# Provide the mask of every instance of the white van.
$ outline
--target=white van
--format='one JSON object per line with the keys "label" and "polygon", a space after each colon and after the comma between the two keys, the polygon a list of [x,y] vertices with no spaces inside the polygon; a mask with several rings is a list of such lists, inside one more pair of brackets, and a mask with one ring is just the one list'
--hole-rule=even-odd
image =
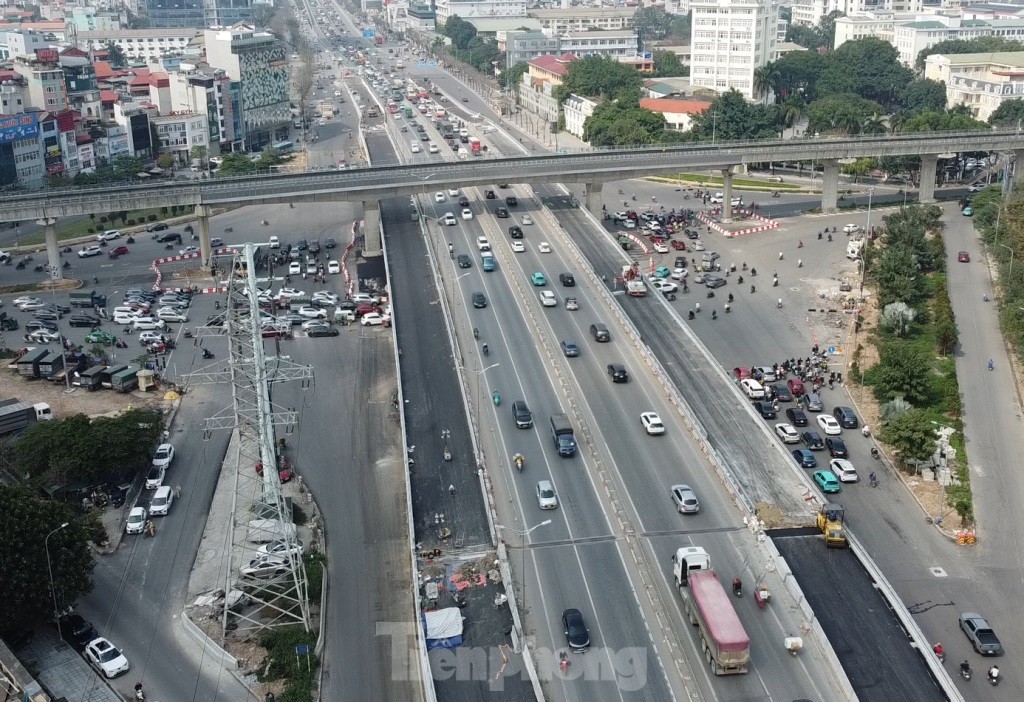
{"label": "white van", "polygon": [[165,485],[158,488],[151,499],[149,515],[166,515],[175,497],[175,494],[170,486]]}

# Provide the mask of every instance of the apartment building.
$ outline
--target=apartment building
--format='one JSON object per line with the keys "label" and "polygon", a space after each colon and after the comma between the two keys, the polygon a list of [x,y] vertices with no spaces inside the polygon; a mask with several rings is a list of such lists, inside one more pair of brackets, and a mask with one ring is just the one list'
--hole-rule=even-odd
{"label": "apartment building", "polygon": [[791,7],[793,24],[811,26],[819,24],[824,17],[833,12],[840,12],[847,16],[856,14],[877,12],[916,13],[922,12],[923,4],[922,0],[797,0]]}
{"label": "apartment building", "polygon": [[948,105],[967,105],[976,119],[986,121],[1004,101],[1024,98],[1024,52],[998,52],[954,55],[935,54],[927,57],[925,65],[925,78],[945,82]]}
{"label": "apartment building", "polygon": [[777,39],[778,5],[772,0],[693,0],[691,4],[692,18],[691,41],[691,82],[695,88],[708,88],[720,93],[735,89],[749,99],[761,99],[754,94],[753,80],[754,70],[775,59]]}
{"label": "apartment building", "polygon": [[437,26],[443,26],[451,16],[457,16],[465,20],[479,18],[526,17],[527,0],[436,0],[434,7]]}
{"label": "apartment building", "polygon": [[24,78],[28,96],[28,106],[40,110],[51,112],[59,112],[69,107],[64,72],[57,64],[57,52],[50,49],[46,52],[37,52],[43,59],[21,56],[12,63],[12,69]]}
{"label": "apartment building", "polygon": [[42,187],[45,176],[42,142],[40,138],[39,113],[20,113],[0,116],[0,188],[4,188],[19,185],[30,188]]}
{"label": "apartment building", "polygon": [[893,42],[899,53],[900,62],[912,67],[920,52],[943,41],[952,40],[967,40],[987,36],[998,36],[1005,39],[1019,41],[1024,40],[1024,18],[997,20],[967,20],[957,17],[936,15],[928,18],[895,25],[893,32]]}
{"label": "apartment building", "polygon": [[518,92],[518,100],[521,107],[526,111],[538,116],[550,125],[558,123],[559,105],[553,94],[554,88],[560,85],[568,69],[568,65],[579,58],[573,54],[567,54],[560,56],[540,56],[528,62],[528,70],[523,76]]}
{"label": "apartment building", "polygon": [[118,47],[129,61],[148,63],[158,61],[167,56],[174,55],[182,56],[190,54],[198,56],[199,50],[198,46],[190,48],[194,41],[197,45],[202,40],[202,31],[190,28],[153,28],[149,29],[121,29],[105,31],[78,31],[78,46],[93,51],[102,51],[110,42]]}
{"label": "apartment building", "polygon": [[48,33],[22,29],[0,29],[0,60],[7,60],[22,56],[34,56],[38,50],[46,49],[56,44],[54,36]]}
{"label": "apartment building", "polygon": [[872,11],[850,16],[837,18],[835,24],[835,38],[834,49],[849,41],[853,41],[869,37],[876,37],[882,40],[895,45],[895,29],[897,25],[908,23],[920,18],[916,13],[897,13],[885,11]]}
{"label": "apartment building", "polygon": [[189,162],[191,150],[196,147],[209,147],[209,128],[207,115],[193,112],[172,112],[168,114],[150,115],[150,120],[157,140],[156,149],[158,153],[169,153],[174,155],[176,162],[183,165]]}
{"label": "apartment building", "polygon": [[553,36],[571,32],[583,32],[591,30],[617,31],[629,28],[636,8],[603,7],[598,8],[572,7],[574,8],[538,9],[529,9],[527,16],[539,22],[543,32],[549,36]]}

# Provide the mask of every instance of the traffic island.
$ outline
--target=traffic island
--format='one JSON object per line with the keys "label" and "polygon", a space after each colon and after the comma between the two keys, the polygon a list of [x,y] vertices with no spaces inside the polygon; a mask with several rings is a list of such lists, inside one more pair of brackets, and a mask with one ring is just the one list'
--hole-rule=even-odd
{"label": "traffic island", "polygon": [[721,222],[721,208],[716,208],[710,212],[699,212],[696,217],[711,230],[728,238],[777,229],[780,225],[779,220],[774,220],[756,213],[753,209],[733,208],[733,220],[729,222]]}

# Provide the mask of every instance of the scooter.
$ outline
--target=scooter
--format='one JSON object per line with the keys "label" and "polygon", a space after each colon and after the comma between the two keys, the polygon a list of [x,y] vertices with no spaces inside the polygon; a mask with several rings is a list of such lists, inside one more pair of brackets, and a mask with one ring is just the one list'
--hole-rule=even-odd
{"label": "scooter", "polygon": [[513,456],[513,460],[518,472],[522,472],[523,468],[524,468],[525,460],[522,454],[517,453]]}
{"label": "scooter", "polygon": [[959,673],[965,681],[970,681],[973,673],[968,662],[964,661],[960,666]]}
{"label": "scooter", "polygon": [[212,359],[215,357],[213,353],[208,349],[203,349],[202,356],[203,359]]}
{"label": "scooter", "polygon": [[1000,679],[1000,672],[996,666],[992,666],[988,671],[988,680],[992,686],[998,686]]}
{"label": "scooter", "polygon": [[134,687],[135,693],[135,700],[145,700],[145,696],[141,682],[137,682]]}
{"label": "scooter", "polygon": [[495,406],[500,406],[501,402],[501,395],[495,390],[492,395],[492,399]]}
{"label": "scooter", "polygon": [[741,578],[737,577],[732,580],[732,588],[733,592],[736,597],[742,597],[742,583]]}

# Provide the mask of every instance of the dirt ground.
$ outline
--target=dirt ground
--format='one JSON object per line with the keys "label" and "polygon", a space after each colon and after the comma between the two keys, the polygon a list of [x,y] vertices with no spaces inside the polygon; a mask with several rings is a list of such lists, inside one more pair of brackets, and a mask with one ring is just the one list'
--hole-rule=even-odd
{"label": "dirt ground", "polygon": [[97,416],[133,408],[163,406],[163,393],[158,390],[152,390],[146,393],[137,392],[122,394],[107,390],[102,390],[91,392],[78,388],[73,388],[73,393],[67,394],[65,386],[41,380],[26,380],[13,371],[7,370],[6,365],[8,361],[4,361],[4,366],[0,370],[0,399],[15,398],[27,402],[47,402],[58,419],[82,412],[89,416]]}

